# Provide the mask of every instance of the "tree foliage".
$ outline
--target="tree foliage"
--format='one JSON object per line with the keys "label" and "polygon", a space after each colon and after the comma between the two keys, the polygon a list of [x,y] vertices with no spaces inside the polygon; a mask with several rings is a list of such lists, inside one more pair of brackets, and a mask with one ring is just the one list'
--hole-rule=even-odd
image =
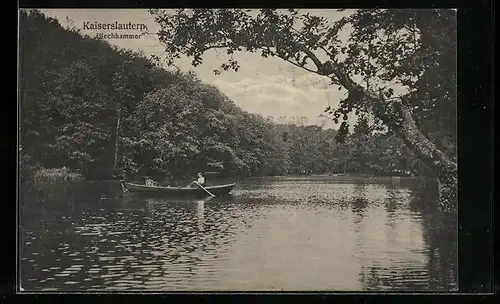
{"label": "tree foliage", "polygon": [[[456,17],[455,10],[445,9],[411,10],[387,9],[363,9],[351,11],[340,10],[344,14],[335,20],[313,15],[308,12],[294,9],[264,9],[258,10],[236,9],[224,9],[162,10],[149,10],[161,28],[157,36],[164,45],[169,63],[183,55],[191,57],[193,66],[201,64],[203,54],[211,49],[225,49],[229,56],[238,51],[259,52],[263,57],[274,56],[303,69],[329,78],[333,86],[347,91],[347,95],[335,109],[326,108],[335,121],[344,120],[337,137],[340,142],[344,142],[349,129],[347,122],[349,113],[372,115],[376,127],[384,125],[404,142],[438,178],[440,185],[440,204],[447,208],[452,205],[456,206],[457,174],[457,165],[453,155],[455,143],[456,100]],[[228,61],[221,63],[221,70],[236,70],[240,68],[237,60],[231,55]],[[406,93],[396,92],[398,86],[405,89]]]}
{"label": "tree foliage", "polygon": [[[36,10],[21,12],[20,29],[20,69],[21,143],[23,164],[29,164],[25,171],[35,167],[58,168],[66,166],[83,174],[88,178],[132,178],[149,175],[159,178],[181,178],[194,175],[197,171],[217,171],[225,175],[266,175],[350,172],[367,172],[381,174],[393,174],[391,162],[399,164],[394,158],[395,150],[380,150],[381,143],[388,145],[401,142],[386,136],[371,136],[366,143],[357,139],[369,129],[368,123],[359,122],[354,135],[346,134],[344,144],[337,143],[338,131],[324,130],[316,126],[277,125],[258,115],[245,112],[215,87],[201,82],[194,73],[171,72],[161,68],[154,61],[140,54],[116,48],[102,41],[83,36],[76,29],[63,29],[56,20],[48,18]],[[271,35],[268,31],[280,29],[259,28],[262,40]],[[197,14],[210,18],[210,11],[196,10]],[[176,37],[181,41],[193,42],[187,38]],[[353,156],[364,155],[368,162]],[[363,153],[352,153],[363,148]],[[251,22],[243,18],[239,22]]]}
{"label": "tree foliage", "polygon": [[[443,128],[450,132],[449,136],[454,133],[456,89],[456,37],[455,14],[454,10],[415,10],[369,9],[352,12],[334,21],[294,9],[264,9],[258,10],[228,9],[158,10],[150,10],[161,29],[157,36],[165,45],[168,62],[173,63],[182,55],[191,56],[194,67],[202,63],[202,55],[209,50],[222,48],[231,55],[238,51],[259,52],[264,57],[275,56],[311,72],[329,77],[333,84],[346,87],[350,94],[332,114],[335,120],[342,119],[347,120],[346,114],[352,111],[360,112],[367,111],[375,112],[376,121],[397,125],[398,113],[393,110],[388,99],[396,96],[392,85],[397,84],[406,87],[408,92],[402,102],[407,103],[418,122],[426,122],[432,130]],[[383,104],[361,97],[358,85],[365,85],[363,81],[356,83],[351,78],[368,80],[373,90],[385,98]],[[239,69],[238,62],[231,56],[228,61],[222,62],[220,70]],[[341,38],[348,33],[347,39]],[[375,103],[369,106],[366,102]],[[327,58],[325,62],[319,60]]]}
{"label": "tree foliage", "polygon": [[273,125],[259,116],[242,111],[226,96],[215,87],[203,83],[192,73],[171,72],[163,69],[142,55],[112,47],[105,42],[81,36],[77,31],[62,28],[56,20],[47,17],[35,10],[21,12],[21,71],[20,102],[22,110],[21,117],[21,142],[25,158],[44,167],[54,168],[66,166],[82,173],[88,178],[133,177],[144,175],[178,178],[200,171],[218,171],[224,174],[275,174],[287,172],[286,152]]}

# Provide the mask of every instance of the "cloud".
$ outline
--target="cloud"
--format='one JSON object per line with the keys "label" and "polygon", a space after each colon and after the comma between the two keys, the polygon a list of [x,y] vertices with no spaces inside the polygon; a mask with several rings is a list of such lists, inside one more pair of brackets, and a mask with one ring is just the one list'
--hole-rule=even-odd
{"label": "cloud", "polygon": [[309,76],[302,76],[294,82],[290,75],[279,75],[271,75],[259,78],[249,78],[238,81],[231,81],[220,79],[214,79],[213,83],[239,106],[245,110],[266,116],[271,116],[278,117],[283,116],[292,117],[303,116],[307,117],[307,124],[319,124],[324,120],[318,117],[328,105],[336,107],[343,96],[331,87],[320,82],[315,86],[306,80],[314,80]]}

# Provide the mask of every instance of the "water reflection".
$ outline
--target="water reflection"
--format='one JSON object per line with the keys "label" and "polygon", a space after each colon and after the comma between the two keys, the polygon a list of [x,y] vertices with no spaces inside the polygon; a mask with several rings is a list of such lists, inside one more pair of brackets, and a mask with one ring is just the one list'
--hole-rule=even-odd
{"label": "water reflection", "polygon": [[172,200],[122,195],[118,184],[105,185],[88,183],[25,189],[21,198],[21,279],[24,290],[338,290],[448,290],[456,288],[456,215],[439,216],[425,190],[389,185],[333,183],[328,181],[258,179],[242,182],[230,197],[217,197],[207,200]]}
{"label": "water reflection", "polygon": [[457,218],[456,214],[448,214],[437,212],[435,204],[430,204],[437,199],[433,192],[425,191],[425,189],[414,189],[412,192],[412,197],[410,201],[410,208],[421,215],[422,219],[421,223],[423,228],[423,237],[426,249],[429,255],[428,265],[429,273],[429,278],[434,289],[450,288],[454,290],[458,289],[457,275],[458,269],[457,258],[457,241],[458,237]]}

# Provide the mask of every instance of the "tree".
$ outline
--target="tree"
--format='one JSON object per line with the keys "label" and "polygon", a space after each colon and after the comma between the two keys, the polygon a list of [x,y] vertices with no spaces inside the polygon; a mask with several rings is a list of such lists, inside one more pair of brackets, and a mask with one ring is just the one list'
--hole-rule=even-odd
{"label": "tree", "polygon": [[57,155],[68,161],[71,168],[79,170],[88,176],[96,174],[106,162],[108,153],[106,148],[109,141],[109,126],[104,118],[110,115],[109,107],[106,103],[106,97],[102,86],[95,73],[85,62],[77,61],[67,68],[57,82],[53,97],[49,99],[54,106],[54,113],[53,117],[57,128],[57,133],[53,147]]}
{"label": "tree", "polygon": [[106,42],[82,35],[77,30],[64,28],[54,19],[48,17],[36,10],[27,10],[20,13],[20,54],[21,148],[24,154],[22,165],[24,169],[57,168],[65,166],[82,172],[86,178],[123,178],[132,179],[144,174],[177,179],[202,171],[218,171],[225,175],[236,174],[286,174],[289,165],[288,148],[283,145],[274,125],[260,116],[244,112],[214,86],[202,83],[193,72],[183,73],[179,71],[171,72],[162,68],[154,61],[141,54],[113,47]]}
{"label": "tree", "polygon": [[[455,10],[391,10],[383,9],[357,10],[331,23],[326,19],[293,9],[286,10],[264,9],[257,11],[238,9],[178,9],[173,12],[155,9],[150,11],[161,28],[158,34],[159,39],[165,46],[168,62],[172,63],[183,54],[191,57],[193,66],[202,63],[202,55],[210,49],[224,48],[230,56],[237,51],[260,52],[263,57],[275,56],[309,72],[328,77],[334,86],[347,91],[347,96],[332,113],[334,121],[342,117],[345,121],[349,112],[365,112],[374,116],[376,124],[383,124],[400,137],[404,142],[436,175],[439,185],[439,204],[444,211],[456,209],[457,164],[441,150],[435,140],[422,133],[423,125],[433,128],[454,125],[455,76],[456,72],[454,56],[456,42],[455,23]],[[239,70],[238,61],[232,57],[221,65],[221,70]],[[406,86],[409,93],[397,96],[392,86],[396,83]],[[442,108],[445,118],[433,115],[435,108]],[[355,78],[360,78],[370,82],[369,87]],[[348,36],[348,41],[343,41],[342,36],[346,32]]]}
{"label": "tree", "polygon": [[366,116],[361,116],[357,121],[354,126],[353,135],[349,138],[351,146],[350,157],[350,163],[356,172],[369,173],[368,167],[368,163],[370,158],[373,146],[371,143],[372,136],[370,136],[371,131],[368,120]]}
{"label": "tree", "polygon": [[124,51],[121,51],[117,53],[125,58],[117,67],[111,80],[113,90],[110,95],[114,97],[113,107],[115,120],[112,134],[113,156],[113,170],[114,176],[119,176],[123,177],[123,163],[126,151],[124,151],[127,146],[127,140],[131,135],[134,123],[134,119],[133,115],[137,105],[141,102],[144,97],[145,93],[150,91],[153,87],[154,71],[153,67],[150,61],[136,54]]}

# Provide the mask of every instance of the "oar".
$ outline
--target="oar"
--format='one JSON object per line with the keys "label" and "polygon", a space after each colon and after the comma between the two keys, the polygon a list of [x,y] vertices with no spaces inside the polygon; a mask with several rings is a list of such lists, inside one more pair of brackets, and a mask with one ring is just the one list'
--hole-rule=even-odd
{"label": "oar", "polygon": [[216,196],[210,196],[201,201],[204,203],[207,202]]}
{"label": "oar", "polygon": [[196,184],[211,196],[215,197],[215,195],[210,192],[204,187],[202,185],[195,181],[194,183]]}

